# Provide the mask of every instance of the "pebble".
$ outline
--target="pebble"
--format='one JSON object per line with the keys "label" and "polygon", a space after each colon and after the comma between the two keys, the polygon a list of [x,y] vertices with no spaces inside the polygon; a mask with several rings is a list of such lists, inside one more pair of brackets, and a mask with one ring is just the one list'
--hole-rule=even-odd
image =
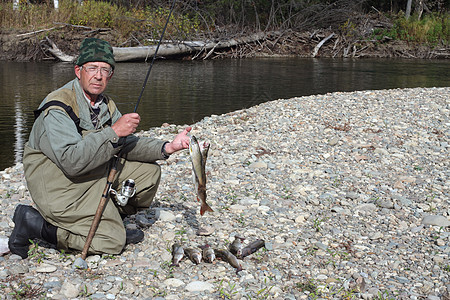
{"label": "pebble", "polygon": [[36,268],[36,272],[41,273],[52,273],[56,271],[57,270],[57,266],[48,264],[46,264],[45,263],[40,265]]}
{"label": "pebble", "polygon": [[[152,207],[126,219],[127,228],[139,228],[145,232],[145,239],[137,245],[127,245],[120,255],[93,255],[82,261],[79,253],[61,253],[41,244],[34,256],[25,260],[4,250],[0,260],[0,283],[3,295],[12,295],[14,286],[39,287],[41,292],[36,298],[67,299],[291,299],[329,298],[338,299],[448,299],[450,286],[449,242],[450,198],[449,193],[450,91],[448,87],[341,92],[277,100],[221,115],[212,115],[194,124],[191,134],[212,143],[207,163],[207,201],[214,211],[201,217],[193,189],[188,151],[182,151],[160,162],[163,177]],[[174,242],[180,242],[187,247],[198,247],[208,244],[215,248],[227,248],[235,235],[245,237],[244,246],[258,239],[265,240],[265,247],[239,261],[244,269],[238,273],[229,263],[217,259],[213,264],[202,262],[196,265],[185,257],[178,266],[171,266],[171,247]],[[16,204],[32,204],[24,179],[22,163],[0,171],[0,242],[11,234],[14,225],[12,218]],[[169,140],[187,125],[166,124],[138,134]]]}
{"label": "pebble", "polygon": [[422,224],[427,225],[432,225],[445,227],[450,226],[450,220],[447,218],[443,216],[430,215],[426,215],[422,220]]}

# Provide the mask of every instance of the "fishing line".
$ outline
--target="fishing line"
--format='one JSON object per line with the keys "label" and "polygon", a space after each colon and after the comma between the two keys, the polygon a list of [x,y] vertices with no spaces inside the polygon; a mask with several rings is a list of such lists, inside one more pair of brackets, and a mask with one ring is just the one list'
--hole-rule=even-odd
{"label": "fishing line", "polygon": [[164,27],[158,43],[149,68],[144,81],[142,88],[135,107],[133,112],[136,112],[139,104],[140,102],[149,77],[151,71],[158,51],[160,46],[168,24],[173,10],[175,5],[176,0],[174,0],[171,7]]}

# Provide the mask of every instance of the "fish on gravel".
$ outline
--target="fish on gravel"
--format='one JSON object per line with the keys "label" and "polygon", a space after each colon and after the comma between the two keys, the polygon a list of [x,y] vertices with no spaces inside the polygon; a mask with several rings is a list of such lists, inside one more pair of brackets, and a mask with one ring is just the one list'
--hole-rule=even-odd
{"label": "fish on gravel", "polygon": [[185,254],[183,247],[179,244],[178,243],[174,243],[172,246],[172,265],[170,266],[179,266],[179,263],[183,258]]}
{"label": "fish on gravel", "polygon": [[199,250],[201,249],[191,248],[185,248],[184,251],[189,259],[196,264],[198,264],[201,262],[202,258],[202,251]]}
{"label": "fish on gravel", "polygon": [[223,260],[228,262],[230,265],[236,269],[236,275],[239,271],[243,270],[242,266],[238,260],[235,255],[234,255],[229,251],[225,249],[214,249],[215,255]]}
{"label": "fish on gravel", "polygon": [[210,247],[211,246],[207,244],[203,247],[202,252],[202,257],[205,262],[212,263],[215,259],[216,258],[214,250]]}
{"label": "fish on gravel", "polygon": [[236,234],[234,241],[230,244],[229,249],[230,252],[234,255],[239,258],[242,256],[242,250],[244,247],[243,241],[246,239],[237,235]]}
{"label": "fish on gravel", "polygon": [[207,204],[206,199],[206,173],[205,168],[208,152],[210,145],[207,141],[199,143],[195,136],[190,136],[189,151],[192,164],[192,169],[193,181],[198,201],[201,201],[201,205],[200,214],[203,216],[206,211],[213,212],[212,208]]}
{"label": "fish on gravel", "polygon": [[260,248],[265,247],[265,241],[261,239],[254,241],[249,244],[242,249],[241,254],[241,258],[243,258],[252,254],[259,250]]}

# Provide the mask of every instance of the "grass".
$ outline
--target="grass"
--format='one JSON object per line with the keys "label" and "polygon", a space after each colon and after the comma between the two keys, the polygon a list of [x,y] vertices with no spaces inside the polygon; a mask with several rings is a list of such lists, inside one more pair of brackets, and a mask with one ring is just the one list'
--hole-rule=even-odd
{"label": "grass", "polygon": [[274,286],[269,283],[266,277],[260,289],[256,290],[250,290],[248,286],[245,286],[243,295],[239,295],[237,288],[237,284],[232,281],[225,281],[222,278],[218,283],[217,291],[220,299],[243,299],[243,298],[251,300],[252,299],[267,299],[271,296],[270,292]]}
{"label": "grass", "polygon": [[[129,10],[107,2],[88,0],[81,5],[76,1],[66,0],[62,0],[57,11],[52,6],[52,1],[36,4],[22,4],[18,10],[13,10],[11,2],[4,2],[0,3],[0,28],[7,29],[34,30],[53,28],[59,23],[96,28],[110,28],[118,31],[121,36],[128,37],[138,31],[146,34],[146,36],[159,36],[169,14],[169,10],[165,8],[159,8],[155,9],[148,6],[140,9],[135,9]],[[167,30],[167,36],[176,37],[181,39],[187,35],[201,30],[199,20],[195,17],[189,17],[181,13],[177,14],[173,13],[171,17]],[[150,41],[142,40],[143,43],[154,43]]]}
{"label": "grass", "polygon": [[431,45],[437,45],[441,43],[448,45],[450,34],[450,18],[448,14],[439,15],[435,14],[429,14],[418,20],[416,15],[407,19],[400,15],[395,18],[392,28],[388,29],[385,28],[381,29],[375,29],[373,32],[373,38],[377,40],[381,40],[387,37],[394,40],[401,40],[409,42],[424,43]]}
{"label": "grass", "polygon": [[39,299],[43,296],[44,292],[41,286],[29,284],[29,280],[24,280],[21,275],[16,275],[7,277],[5,282],[0,283],[0,288],[3,294],[6,298],[6,293],[14,299]]}
{"label": "grass", "polygon": [[34,242],[33,240],[29,240],[31,244],[31,246],[27,254],[28,254],[28,258],[31,260],[35,259],[37,262],[38,263],[42,263],[43,261],[47,256],[43,251],[39,249],[39,247],[38,243]]}
{"label": "grass", "polygon": [[[52,1],[32,4],[23,2],[16,11],[11,2],[0,2],[0,28],[5,29],[35,30],[53,28],[58,23],[68,23],[72,25],[114,29],[123,37],[127,38],[131,36],[139,40],[143,45],[155,42],[147,40],[148,36],[159,36],[169,13],[168,8],[145,6],[141,8],[133,8],[127,9],[109,2],[86,0],[81,6],[78,1],[66,0],[61,0],[58,11],[54,9]],[[387,17],[393,21],[393,26],[389,28],[376,28],[368,39],[382,40],[386,37],[392,39],[433,45],[444,44],[448,45],[450,34],[450,18],[448,13],[437,14],[425,14],[420,20],[414,15],[407,19],[401,14]],[[191,35],[214,27],[214,20],[207,21],[194,12],[186,10],[172,14],[167,31],[167,35],[175,39],[183,39]],[[364,39],[360,34],[356,25],[348,21],[339,26],[343,36],[349,38]],[[138,32],[146,37],[139,36]]]}

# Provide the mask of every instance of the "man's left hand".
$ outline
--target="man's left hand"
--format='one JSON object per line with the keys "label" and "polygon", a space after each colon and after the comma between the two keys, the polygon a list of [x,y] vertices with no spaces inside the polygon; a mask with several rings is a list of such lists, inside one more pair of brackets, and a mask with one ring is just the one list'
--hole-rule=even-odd
{"label": "man's left hand", "polygon": [[166,144],[165,146],[165,150],[167,154],[171,154],[177,151],[189,148],[190,136],[189,138],[188,133],[191,131],[192,127],[187,127],[180,133],[176,136],[172,142]]}

